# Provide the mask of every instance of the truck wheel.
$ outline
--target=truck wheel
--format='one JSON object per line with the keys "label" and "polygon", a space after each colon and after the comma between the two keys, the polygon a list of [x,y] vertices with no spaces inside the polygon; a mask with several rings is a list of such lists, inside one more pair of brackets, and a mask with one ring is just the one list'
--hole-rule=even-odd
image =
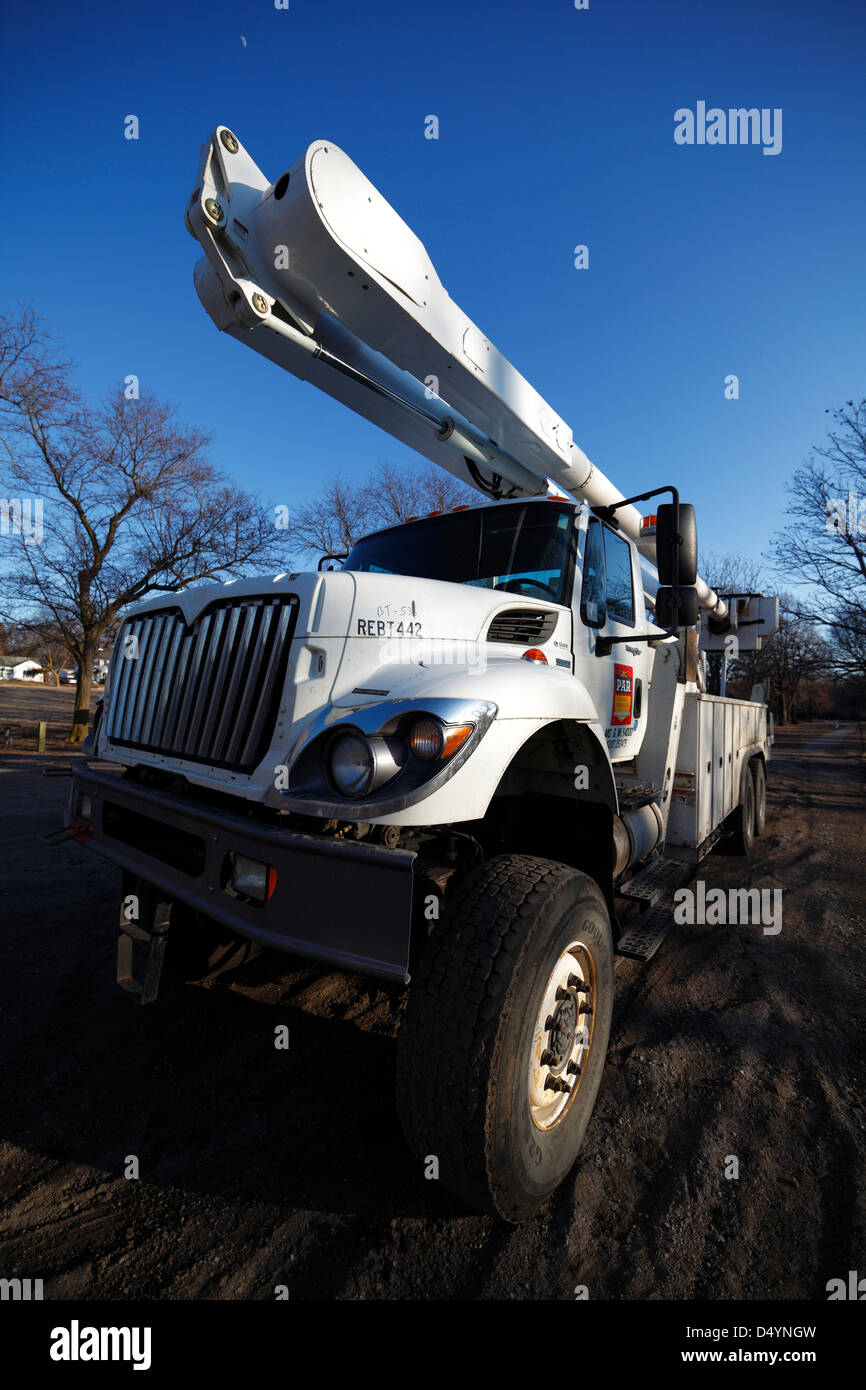
{"label": "truck wheel", "polygon": [[749,856],[753,847],[755,828],[755,784],[750,769],[747,764],[743,770],[741,785],[741,801],[728,818],[728,827],[730,834],[727,843],[728,852],[734,855]]}
{"label": "truck wheel", "polygon": [[766,774],[764,765],[759,757],[751,764],[751,769],[754,786],[755,807],[754,820],[754,833],[756,837],[761,835],[765,829],[766,817]]}
{"label": "truck wheel", "polygon": [[596,1099],[607,1050],[613,1002],[613,944],[607,906],[598,885],[586,875],[562,864],[526,855],[508,855],[489,860],[472,873],[456,892],[426,947],[408,1000],[397,1046],[397,1100],[402,1125],[411,1148],[423,1163],[438,1158],[438,1175],[444,1186],[474,1207],[516,1223],[532,1214],[561,1182],[574,1163]]}

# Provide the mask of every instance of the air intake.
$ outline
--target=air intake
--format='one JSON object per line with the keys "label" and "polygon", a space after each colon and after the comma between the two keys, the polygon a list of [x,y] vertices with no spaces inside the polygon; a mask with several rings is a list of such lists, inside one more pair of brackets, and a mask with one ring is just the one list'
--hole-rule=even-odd
{"label": "air intake", "polygon": [[538,646],[546,642],[553,632],[559,616],[555,611],[526,608],[514,608],[499,614],[493,619],[487,633],[487,641],[500,642],[525,646]]}

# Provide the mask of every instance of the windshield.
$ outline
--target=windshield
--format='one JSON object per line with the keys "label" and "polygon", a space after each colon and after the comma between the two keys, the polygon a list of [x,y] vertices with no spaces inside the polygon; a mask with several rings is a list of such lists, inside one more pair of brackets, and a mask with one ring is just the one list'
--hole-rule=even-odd
{"label": "windshield", "polygon": [[473,509],[420,520],[363,538],[356,544],[342,566],[344,570],[396,574],[454,582],[510,592],[562,604],[569,604],[573,565],[573,508],[546,501],[525,504]]}

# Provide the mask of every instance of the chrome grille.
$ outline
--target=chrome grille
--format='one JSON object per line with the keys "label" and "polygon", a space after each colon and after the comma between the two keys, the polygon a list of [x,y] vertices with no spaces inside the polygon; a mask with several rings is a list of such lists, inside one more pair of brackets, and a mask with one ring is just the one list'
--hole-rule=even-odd
{"label": "chrome grille", "polygon": [[546,641],[552,634],[556,625],[558,614],[550,610],[538,610],[527,608],[514,608],[499,614],[493,619],[487,633],[487,640],[493,642],[503,642],[524,645],[540,644]]}
{"label": "chrome grille", "polygon": [[207,607],[188,629],[179,608],[158,609],[127,620],[119,636],[112,669],[107,730],[111,743],[245,772],[255,768],[272,739],[299,602],[294,595],[219,600]]}

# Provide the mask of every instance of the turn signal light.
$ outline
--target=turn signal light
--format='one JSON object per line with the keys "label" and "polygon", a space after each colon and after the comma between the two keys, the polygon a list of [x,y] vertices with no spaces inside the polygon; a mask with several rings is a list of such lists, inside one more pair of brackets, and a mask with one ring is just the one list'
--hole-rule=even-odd
{"label": "turn signal light", "polygon": [[544,653],[540,649],[532,648],[524,652],[522,659],[538,664],[547,664],[547,659]]}
{"label": "turn signal light", "polygon": [[409,733],[409,746],[415,755],[425,761],[448,758],[462,746],[475,726],[470,723],[445,727],[432,718],[419,718],[413,725]]}

